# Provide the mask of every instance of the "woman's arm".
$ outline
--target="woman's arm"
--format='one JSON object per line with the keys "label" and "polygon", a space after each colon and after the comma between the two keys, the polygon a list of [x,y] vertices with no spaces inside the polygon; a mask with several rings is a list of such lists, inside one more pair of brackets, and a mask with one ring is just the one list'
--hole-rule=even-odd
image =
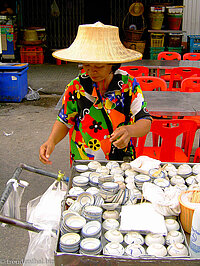
{"label": "woman's arm", "polygon": [[66,136],[69,131],[69,129],[66,125],[61,122],[57,120],[56,121],[53,126],[52,130],[48,139],[45,143],[41,145],[39,152],[39,158],[42,163],[47,164],[52,164],[52,163],[49,159],[49,158],[55,147],[57,143],[58,143]]}
{"label": "woman's arm", "polygon": [[149,119],[139,119],[135,124],[131,125],[125,125],[118,128],[114,131],[111,135],[110,141],[113,142],[113,145],[120,149],[127,147],[128,143],[130,142],[130,138],[133,137],[141,137],[145,135],[150,131],[151,125],[151,120]]}

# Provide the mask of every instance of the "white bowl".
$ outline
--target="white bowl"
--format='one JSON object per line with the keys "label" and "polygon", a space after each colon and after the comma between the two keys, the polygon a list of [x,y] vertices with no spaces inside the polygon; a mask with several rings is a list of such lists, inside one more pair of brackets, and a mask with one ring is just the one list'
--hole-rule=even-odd
{"label": "white bowl", "polygon": [[92,161],[88,163],[88,168],[93,171],[94,171],[99,167],[101,167],[101,163],[97,161]]}
{"label": "white bowl", "polygon": [[110,171],[111,175],[118,174],[124,175],[124,171],[119,167],[113,167]]}
{"label": "white bowl", "polygon": [[124,242],[128,244],[128,245],[131,244],[136,244],[143,245],[144,243],[144,238],[140,233],[136,232],[129,232],[125,235],[124,236]]}
{"label": "white bowl", "polygon": [[102,209],[103,208],[107,210],[115,210],[119,205],[119,203],[103,203],[102,205]]}
{"label": "white bowl", "polygon": [[90,251],[91,252],[99,249],[101,245],[101,243],[99,239],[95,238],[84,238],[80,243],[81,250],[82,249],[86,251]]}
{"label": "white bowl", "polygon": [[119,184],[114,182],[106,182],[102,184],[102,189],[113,192],[117,192],[119,188]]}
{"label": "white bowl", "polygon": [[76,212],[80,214],[82,209],[82,204],[81,206],[80,202],[76,201],[68,208],[68,210]]}
{"label": "white bowl", "polygon": [[82,172],[81,171],[80,176],[84,176],[89,178],[89,175],[93,172],[89,171],[85,171],[87,172]]}
{"label": "white bowl", "polygon": [[115,182],[120,182],[118,181],[124,182],[124,179],[123,175],[119,174],[115,174],[113,175],[114,181]]}
{"label": "white bowl", "polygon": [[126,177],[130,176],[135,177],[137,174],[138,176],[138,173],[132,169],[129,169],[125,170],[125,175]]}
{"label": "white bowl", "polygon": [[168,180],[164,178],[158,178],[154,179],[154,184],[162,188],[165,188],[170,186],[170,184],[169,180]]}
{"label": "white bowl", "polygon": [[173,243],[182,243],[184,242],[184,238],[182,233],[181,232],[176,230],[173,230],[169,232],[166,237],[166,244],[169,245]]}
{"label": "white bowl", "polygon": [[105,175],[109,175],[110,174],[110,170],[105,166],[101,166],[97,168],[96,171],[98,173],[104,174]]}
{"label": "white bowl", "polygon": [[118,243],[114,242],[109,242],[111,243],[106,244],[104,248],[103,249],[103,254],[106,255],[121,256],[124,254],[124,248],[121,244],[117,242]]}
{"label": "white bowl", "polygon": [[164,171],[161,171],[160,174],[155,177],[153,175],[157,170],[158,172],[158,168],[152,168],[154,169],[150,169],[148,173],[149,173],[149,175],[152,179],[161,178],[165,178],[165,174]]}
{"label": "white bowl", "polygon": [[170,245],[169,245],[167,249],[169,255],[175,257],[184,256],[188,256],[188,250],[184,244],[180,243],[174,243]]}
{"label": "white bowl", "polygon": [[86,223],[86,219],[84,217],[80,216],[72,215],[74,216],[71,216],[65,220],[65,224],[71,229],[76,230],[82,229],[82,228]]}
{"label": "white bowl", "polygon": [[185,181],[188,186],[192,185],[197,183],[196,180],[195,176],[191,175],[192,176],[187,177]]}
{"label": "white bowl", "polygon": [[179,175],[175,175],[177,176],[173,176],[170,181],[172,185],[175,185],[181,183],[181,184],[185,184],[185,182],[184,178]]}
{"label": "white bowl", "polygon": [[178,222],[174,219],[165,219],[165,223],[168,231],[169,232],[173,230],[179,230],[180,228],[180,226]]}
{"label": "white bowl", "polygon": [[154,243],[149,246],[148,247],[146,251],[148,255],[159,257],[163,257],[167,255],[167,250],[165,246],[161,244],[157,243]]}
{"label": "white bowl", "polygon": [[88,170],[88,166],[87,165],[79,164],[81,165],[76,165],[75,167],[76,171],[80,172],[84,172]]}
{"label": "white bowl", "polygon": [[147,246],[152,245],[150,244],[154,244],[156,243],[164,245],[165,243],[165,237],[164,239],[163,235],[151,233],[150,233],[146,235],[145,238],[145,242]]}
{"label": "white bowl", "polygon": [[151,178],[147,175],[143,174],[139,174],[135,176],[135,182],[139,182],[144,183],[142,182],[147,182],[151,181]]}
{"label": "white bowl", "polygon": [[104,236],[107,241],[111,242],[115,242],[122,243],[123,241],[123,236],[121,232],[117,230],[109,230],[105,232]]}
{"label": "white bowl", "polygon": [[102,227],[106,230],[111,230],[120,228],[119,227],[119,223],[116,219],[108,218],[107,220],[106,218],[102,224]]}
{"label": "white bowl", "polygon": [[63,237],[62,235],[60,239],[60,243],[66,246],[72,246],[77,245],[80,241],[80,235],[76,233],[67,233],[63,235]]}
{"label": "white bowl", "polygon": [[125,249],[125,253],[129,256],[134,257],[138,257],[146,254],[144,247],[141,246],[143,245],[137,244],[129,244]]}
{"label": "white bowl", "polygon": [[168,163],[166,167],[165,168],[165,169],[167,172],[172,171],[177,171],[176,167],[171,163]]}
{"label": "white bowl", "polygon": [[124,162],[121,164],[121,168],[123,171],[127,171],[125,170],[131,169],[131,167],[130,163],[126,162]]}
{"label": "white bowl", "polygon": [[98,182],[98,178],[102,176],[100,173],[92,172],[89,176],[89,178],[90,182],[96,185],[98,185],[99,181]]}
{"label": "white bowl", "polygon": [[177,171],[179,170],[175,169],[177,170],[170,170],[168,173],[169,178],[171,178],[177,175]]}
{"label": "white bowl", "polygon": [[106,165],[106,166],[110,171],[112,168],[119,167],[119,163],[116,161],[109,161]]}
{"label": "white bowl", "polygon": [[104,211],[103,215],[103,219],[118,219],[119,217],[119,212],[116,210],[108,210]]}
{"label": "white bowl", "polygon": [[94,187],[90,187],[85,191],[88,192],[94,196],[95,195],[99,193],[99,189],[97,187],[93,186]]}
{"label": "white bowl", "polygon": [[69,190],[68,194],[69,192],[69,195],[73,196],[77,196],[85,191],[84,190],[84,189],[80,187],[73,187]]}
{"label": "white bowl", "polygon": [[88,184],[89,180],[89,178],[85,176],[74,176],[73,180],[71,181],[74,183],[78,185],[79,186],[83,186]]}
{"label": "white bowl", "polygon": [[198,175],[196,174],[200,174],[200,164],[195,164],[192,168],[192,170],[193,174]]}
{"label": "white bowl", "polygon": [[82,193],[78,196],[77,200],[81,205],[82,206],[89,205],[93,205],[94,203],[94,198],[92,194],[88,192],[84,192]]}
{"label": "white bowl", "polygon": [[94,235],[98,234],[101,230],[101,223],[98,221],[91,221],[87,223],[86,223],[82,229],[82,234],[86,237],[92,237]]}
{"label": "white bowl", "polygon": [[178,167],[177,171],[178,169],[177,175],[179,175],[185,178],[192,174],[192,169],[190,165],[186,164],[182,164]]}

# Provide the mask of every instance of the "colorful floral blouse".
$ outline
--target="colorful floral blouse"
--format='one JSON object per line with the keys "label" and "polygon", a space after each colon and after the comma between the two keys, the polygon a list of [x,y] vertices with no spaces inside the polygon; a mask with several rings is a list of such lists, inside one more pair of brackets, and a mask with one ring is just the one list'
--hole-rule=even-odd
{"label": "colorful floral blouse", "polygon": [[57,119],[68,127],[70,128],[70,156],[71,160],[87,160],[110,159],[111,143],[109,140],[110,134],[118,127],[124,124],[131,124],[140,119],[151,119],[151,118],[146,108],[146,103],[144,100],[142,92],[136,79],[121,70],[117,70],[114,74],[113,80],[111,82],[107,91],[102,97],[96,83],[94,83],[86,73],[81,74],[75,79],[70,82],[66,89],[63,99],[62,106],[59,112]]}

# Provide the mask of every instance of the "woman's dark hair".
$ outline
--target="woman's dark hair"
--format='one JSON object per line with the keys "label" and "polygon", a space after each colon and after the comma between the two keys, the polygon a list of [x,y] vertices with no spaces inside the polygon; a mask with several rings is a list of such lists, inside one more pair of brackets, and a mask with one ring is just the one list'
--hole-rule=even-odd
{"label": "woman's dark hair", "polygon": [[113,74],[117,69],[119,69],[121,65],[121,63],[116,63],[118,64],[113,64],[112,66],[112,70]]}

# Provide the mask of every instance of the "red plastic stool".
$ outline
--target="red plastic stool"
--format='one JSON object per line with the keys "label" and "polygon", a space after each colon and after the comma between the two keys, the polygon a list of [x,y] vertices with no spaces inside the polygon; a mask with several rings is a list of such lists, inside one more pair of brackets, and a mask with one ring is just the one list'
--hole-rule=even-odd
{"label": "red plastic stool", "polygon": [[[60,59],[56,59],[56,65],[61,65],[61,60]],[[67,65],[67,61],[65,61],[66,63]]]}
{"label": "red plastic stool", "polygon": [[199,163],[200,161],[200,146],[198,149],[197,147],[194,158],[194,163]]}

